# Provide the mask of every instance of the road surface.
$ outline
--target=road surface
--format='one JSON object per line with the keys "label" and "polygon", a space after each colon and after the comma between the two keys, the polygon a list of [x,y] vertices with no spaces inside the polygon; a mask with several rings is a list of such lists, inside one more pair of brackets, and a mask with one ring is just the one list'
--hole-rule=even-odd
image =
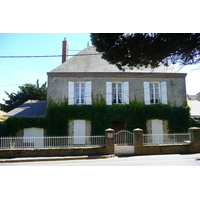
{"label": "road surface", "polygon": [[184,155],[178,154],[156,155],[135,156],[123,157],[118,157],[99,159],[94,159],[76,160],[54,161],[47,161],[27,162],[23,162],[5,163],[1,163],[0,166],[53,166],[200,166],[200,153],[196,154],[182,154]]}

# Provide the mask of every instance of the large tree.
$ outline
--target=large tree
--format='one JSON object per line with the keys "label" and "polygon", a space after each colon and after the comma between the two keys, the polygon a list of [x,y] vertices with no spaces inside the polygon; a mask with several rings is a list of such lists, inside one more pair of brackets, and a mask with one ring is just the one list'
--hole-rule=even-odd
{"label": "large tree", "polygon": [[106,59],[110,64],[116,64],[120,70],[124,69],[127,67],[131,68],[136,67],[149,67],[154,68],[158,67],[161,63],[167,66],[173,64],[179,63],[181,65],[196,64],[200,62],[200,34],[194,33],[131,33],[127,34],[123,33],[91,33],[91,39],[92,43],[96,48],[96,50],[103,53],[102,58]]}
{"label": "large tree", "polygon": [[46,82],[40,86],[39,85],[39,79],[38,81],[37,79],[36,84],[33,84],[27,83],[19,87],[20,90],[16,93],[13,92],[9,94],[9,93],[5,91],[6,95],[8,96],[9,100],[2,99],[5,101],[5,104],[0,104],[1,109],[5,111],[6,112],[8,112],[13,109],[17,107],[22,104],[28,100],[46,100],[46,96],[47,92]]}

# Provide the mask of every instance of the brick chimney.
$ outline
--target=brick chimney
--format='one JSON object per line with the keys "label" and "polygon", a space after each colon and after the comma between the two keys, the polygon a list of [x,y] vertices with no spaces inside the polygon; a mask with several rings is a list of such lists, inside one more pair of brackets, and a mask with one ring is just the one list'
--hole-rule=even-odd
{"label": "brick chimney", "polygon": [[68,61],[68,44],[66,39],[65,37],[62,43],[62,63],[64,63],[67,59]]}

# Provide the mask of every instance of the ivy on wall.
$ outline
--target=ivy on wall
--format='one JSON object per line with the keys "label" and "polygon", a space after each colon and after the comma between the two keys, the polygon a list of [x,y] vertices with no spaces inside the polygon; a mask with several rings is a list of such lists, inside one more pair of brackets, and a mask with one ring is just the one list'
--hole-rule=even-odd
{"label": "ivy on wall", "polygon": [[[9,118],[0,124],[0,132],[0,136],[16,136],[17,131],[19,131],[21,129],[34,127],[38,128],[42,128],[46,129],[47,125],[46,117],[40,118],[42,117],[11,117],[13,118]],[[2,130],[1,128],[2,126],[3,128]]]}
{"label": "ivy on wall", "polygon": [[8,135],[8,130],[9,132],[6,122],[0,122],[0,137],[4,137]]}
{"label": "ivy on wall", "polygon": [[82,120],[87,120],[91,121],[91,135],[102,135],[105,133],[105,129],[112,127],[112,121],[124,121],[126,124],[126,129],[131,131],[135,128],[142,128],[146,133],[146,124],[147,120],[154,119],[168,120],[168,126],[169,132],[175,133],[176,132],[187,132],[189,127],[191,125],[190,114],[190,110],[188,106],[182,107],[173,107],[169,105],[156,104],[154,105],[146,105],[143,103],[138,103],[137,101],[133,101],[128,105],[114,105],[110,106],[105,104],[102,100],[101,103],[97,102],[92,105],[71,105],[69,106],[67,101],[60,103],[49,103],[46,112],[46,117],[41,118],[37,117],[31,117],[9,118],[4,122],[0,125],[0,136],[15,135],[18,130],[26,128],[34,127],[39,128],[43,128],[47,130],[47,135],[52,136],[57,136],[68,135],[68,121],[77,119]]}
{"label": "ivy on wall", "polygon": [[169,132],[187,132],[189,125],[189,118],[190,116],[189,111],[189,107],[173,107],[169,105],[156,104],[154,105],[147,105],[135,101],[127,105],[113,105],[111,106],[103,104],[105,103],[99,104],[98,103],[91,105],[71,105],[69,106],[67,102],[59,103],[60,104],[53,103],[49,103],[47,110],[46,117],[48,122],[47,125],[47,131],[48,135],[68,135],[68,121],[77,119],[82,120],[87,120],[91,121],[91,129],[92,135],[100,135],[104,134],[106,128],[111,127],[113,121],[122,121],[126,122],[126,129],[131,131],[135,128],[142,128],[146,133],[146,123],[148,119],[155,119],[168,120],[169,124],[168,123]]}

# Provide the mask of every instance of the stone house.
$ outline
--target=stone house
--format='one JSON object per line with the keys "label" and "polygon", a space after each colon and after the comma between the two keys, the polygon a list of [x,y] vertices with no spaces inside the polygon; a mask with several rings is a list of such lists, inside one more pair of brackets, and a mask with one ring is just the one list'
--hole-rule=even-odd
{"label": "stone house", "polygon": [[[186,91],[185,80],[186,74],[174,72],[172,67],[167,67],[161,66],[153,70],[148,68],[137,69],[133,68],[133,70],[127,69],[125,71],[121,71],[114,65],[109,64],[107,61],[101,58],[101,53],[97,52],[93,46],[87,47],[76,55],[69,59],[64,56],[68,53],[68,48],[67,41],[63,40],[64,52],[62,61],[63,63],[58,67],[47,73],[48,77],[48,86],[47,101],[60,102],[67,100],[69,105],[92,105],[93,101],[102,98],[105,100],[106,104],[111,106],[115,104],[124,105],[128,104],[135,99],[139,102],[143,102],[147,105],[156,104],[168,104],[179,107],[185,106],[186,100]],[[80,115],[80,119],[76,119],[68,121],[69,131],[69,135],[89,135],[91,130],[91,125],[90,121],[82,120]],[[167,126],[168,122],[158,119],[152,119],[147,121],[147,129],[148,133],[167,133]],[[125,122],[121,121],[113,121],[112,127],[117,131],[125,128]]]}

